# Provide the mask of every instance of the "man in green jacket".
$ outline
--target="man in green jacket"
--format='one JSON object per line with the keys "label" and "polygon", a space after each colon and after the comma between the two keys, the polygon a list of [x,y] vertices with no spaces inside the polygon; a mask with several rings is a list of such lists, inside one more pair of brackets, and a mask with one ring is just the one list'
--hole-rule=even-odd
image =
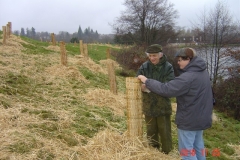
{"label": "man in green jacket", "polygon": [[[171,117],[172,111],[171,102],[169,98],[160,96],[152,92],[146,90],[143,93],[143,114],[145,115],[145,119],[147,131],[147,136],[151,145],[156,148],[160,149],[161,146],[162,152],[167,154],[171,151],[172,147],[171,123]],[[163,83],[170,81],[174,79],[174,70],[171,64],[167,60],[166,55],[163,54],[161,45],[153,44],[148,47],[146,51],[147,57],[148,55],[149,60],[143,63],[138,70],[137,75],[144,75],[145,77],[157,80]],[[144,86],[141,88],[145,88],[144,85],[146,84],[141,84]]]}

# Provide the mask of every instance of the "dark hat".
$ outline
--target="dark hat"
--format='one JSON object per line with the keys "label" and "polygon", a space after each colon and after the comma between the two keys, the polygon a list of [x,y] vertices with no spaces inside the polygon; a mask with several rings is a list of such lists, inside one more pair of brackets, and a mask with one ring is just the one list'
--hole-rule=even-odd
{"label": "dark hat", "polygon": [[152,44],[154,45],[150,45],[146,50],[146,53],[158,53],[162,51],[162,46],[158,44]]}
{"label": "dark hat", "polygon": [[191,59],[196,56],[196,51],[194,49],[190,48],[184,48],[180,49],[176,54],[175,57],[189,57]]}

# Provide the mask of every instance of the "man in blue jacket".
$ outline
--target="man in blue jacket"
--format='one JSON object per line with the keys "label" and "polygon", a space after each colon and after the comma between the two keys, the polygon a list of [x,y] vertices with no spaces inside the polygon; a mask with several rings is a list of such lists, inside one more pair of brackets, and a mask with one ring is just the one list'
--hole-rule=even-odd
{"label": "man in blue jacket", "polygon": [[212,91],[210,79],[208,73],[206,69],[206,64],[204,60],[196,55],[196,51],[191,48],[183,48],[177,52],[176,56],[178,60],[178,64],[181,72],[180,76],[171,81],[166,83],[162,83],[158,81],[148,78],[142,75],[139,75],[138,78],[144,83],[146,88],[153,92],[162,96],[169,97],[176,97],[177,101],[176,123],[178,130],[178,135],[179,151],[182,159],[195,160],[204,160],[206,159],[205,155],[203,135],[203,130],[211,127],[212,123],[212,116],[213,104]]}

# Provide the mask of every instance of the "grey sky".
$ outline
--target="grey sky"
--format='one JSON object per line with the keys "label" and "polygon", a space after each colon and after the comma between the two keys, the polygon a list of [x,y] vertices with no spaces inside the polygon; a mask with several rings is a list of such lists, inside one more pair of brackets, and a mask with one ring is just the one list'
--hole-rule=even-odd
{"label": "grey sky", "polygon": [[[199,20],[199,18],[197,17],[201,16],[204,10],[204,8],[207,12],[211,9],[213,10],[218,1],[218,0],[168,0],[175,5],[174,8],[178,10],[180,18],[176,21],[178,25],[184,27],[192,27],[192,22],[195,22]],[[219,0],[222,2],[225,4],[229,11],[230,15],[232,15],[234,21],[240,21],[240,0]]]}
{"label": "grey sky", "polygon": [[[84,32],[85,28],[89,27],[95,31],[97,30],[99,34],[106,34],[113,33],[112,29],[109,23],[113,23],[114,19],[120,16],[125,7],[123,4],[124,0],[68,0],[70,1],[62,0],[0,0],[0,25],[3,26],[7,24],[8,22],[12,22],[13,31],[16,30],[24,29],[34,27],[36,32],[45,31],[52,33],[57,33],[60,31],[66,31],[70,33],[77,32],[79,24]],[[175,9],[178,10],[180,18],[177,21],[179,26],[191,27],[190,21],[197,20],[197,15],[201,15],[201,11],[203,11],[204,7],[208,9],[213,8],[217,1],[218,0],[168,0],[175,4]],[[230,11],[235,18],[240,20],[240,0],[225,0],[229,7]]]}

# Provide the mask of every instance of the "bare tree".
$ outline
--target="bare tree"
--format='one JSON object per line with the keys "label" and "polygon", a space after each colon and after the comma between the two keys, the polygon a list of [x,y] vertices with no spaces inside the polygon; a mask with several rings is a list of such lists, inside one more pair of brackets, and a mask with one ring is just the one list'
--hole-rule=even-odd
{"label": "bare tree", "polygon": [[165,42],[171,37],[175,36],[174,28],[175,24],[174,20],[178,17],[177,12],[173,7],[173,3],[168,3],[168,0],[125,0],[124,4],[126,7],[126,11],[122,12],[121,16],[117,18],[115,23],[112,26],[115,31],[119,34],[126,34],[131,33],[132,38],[135,42],[149,44],[149,43],[158,42],[158,43]]}
{"label": "bare tree", "polygon": [[231,61],[233,60],[227,53],[230,47],[230,44],[232,44],[237,41],[237,36],[239,36],[239,29],[237,26],[238,22],[233,22],[233,18],[230,14],[226,4],[224,2],[218,1],[216,5],[215,4],[215,8],[208,13],[205,10],[200,20],[201,24],[198,24],[198,26],[201,26],[202,35],[202,45],[205,48],[201,48],[202,53],[203,52],[207,62],[208,66],[208,71],[210,72],[210,76],[213,82],[213,84],[216,84],[217,80],[223,75],[224,67],[225,66],[226,68],[226,64],[227,62],[229,66],[230,59]]}

